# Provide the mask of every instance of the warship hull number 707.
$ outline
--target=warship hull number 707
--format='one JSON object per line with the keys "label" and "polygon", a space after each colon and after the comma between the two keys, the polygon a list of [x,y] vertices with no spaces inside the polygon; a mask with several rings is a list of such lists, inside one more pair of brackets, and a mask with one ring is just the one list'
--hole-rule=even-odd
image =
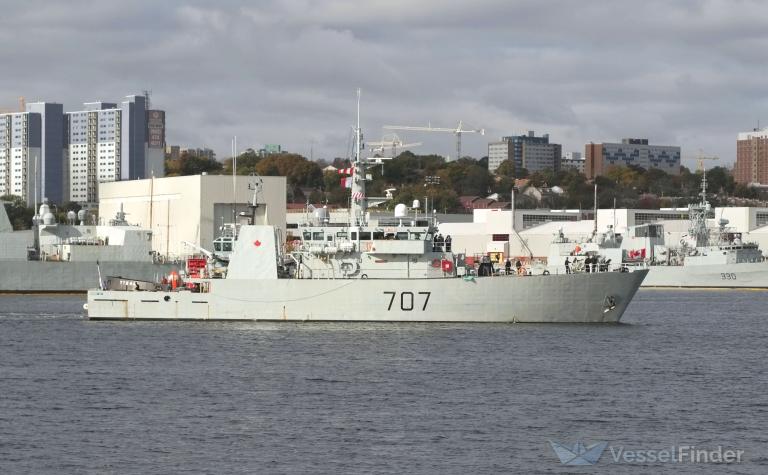
{"label": "warship hull number 707", "polygon": [[323,213],[318,213],[317,220],[299,228],[297,236],[287,240],[278,228],[263,222],[258,202],[259,178],[254,178],[254,196],[248,222],[238,227],[225,272],[213,272],[221,260],[216,251],[208,252],[208,267],[183,277],[174,274],[160,283],[106,279],[99,289],[88,291],[87,316],[92,319],[329,321],[488,322],[533,322],[612,323],[620,320],[648,271],[624,272],[587,272],[553,275],[498,275],[488,262],[476,269],[465,262],[463,255],[452,252],[449,242],[441,238],[437,223],[428,215],[417,216],[402,205],[397,205],[392,220],[369,223],[365,190],[366,168],[384,163],[385,158],[360,158],[361,138],[358,101],[358,124],[355,131],[357,145],[351,168],[350,212],[346,223],[331,223]]}

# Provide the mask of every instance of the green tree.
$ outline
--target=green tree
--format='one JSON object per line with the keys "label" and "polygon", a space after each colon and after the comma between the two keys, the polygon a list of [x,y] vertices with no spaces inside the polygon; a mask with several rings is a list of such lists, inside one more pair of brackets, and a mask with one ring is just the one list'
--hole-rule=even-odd
{"label": "green tree", "polygon": [[166,176],[179,176],[198,175],[204,172],[214,174],[221,173],[223,167],[222,163],[215,160],[210,160],[193,154],[188,151],[184,151],[180,155],[178,159],[165,159],[165,170]]}
{"label": "green tree", "polygon": [[14,230],[23,230],[30,229],[32,225],[32,219],[35,214],[35,210],[31,207],[28,207],[25,201],[20,197],[16,195],[4,195],[0,197],[0,203],[4,204],[9,220]]}

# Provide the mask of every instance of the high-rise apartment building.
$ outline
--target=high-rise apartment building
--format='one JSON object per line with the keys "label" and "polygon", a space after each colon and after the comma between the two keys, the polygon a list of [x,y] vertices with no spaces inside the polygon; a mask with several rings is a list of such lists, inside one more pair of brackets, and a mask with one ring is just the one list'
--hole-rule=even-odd
{"label": "high-rise apartment building", "polygon": [[734,168],[734,178],[736,182],[744,185],[755,184],[768,184],[768,127],[761,130],[756,129],[750,132],[739,133],[737,140],[737,153],[736,162]]}
{"label": "high-rise apartment building", "polygon": [[559,170],[562,146],[558,144],[549,143],[549,135],[545,134],[540,137],[536,137],[533,131],[529,131],[527,135],[512,136],[502,137],[501,141],[489,143],[488,154],[488,163],[489,171],[495,172],[502,162],[509,159],[514,161],[516,171],[523,167],[531,173],[548,169]]}
{"label": "high-rise apartment building", "polygon": [[0,114],[0,195],[15,195],[21,197],[30,206],[46,197],[53,201],[61,202],[63,194],[63,116],[61,104],[39,102],[27,104],[24,112]]}
{"label": "high-rise apartment building", "polygon": [[97,102],[85,103],[82,111],[67,112],[66,117],[66,135],[67,190],[69,200],[84,203],[95,203],[98,199],[98,183],[145,178],[152,176],[164,177],[165,112],[160,110],[146,110],[147,98],[142,95],[130,95],[121,103]]}
{"label": "high-rise apartment building", "polygon": [[95,203],[98,199],[98,182],[120,180],[123,157],[122,110],[114,103],[94,102],[84,104],[84,110],[67,113],[67,161],[69,173],[68,187],[70,200],[82,203]]}
{"label": "high-rise apartment building", "polygon": [[626,138],[620,143],[590,143],[585,146],[585,173],[588,179],[601,175],[611,166],[625,166],[634,165],[646,169],[657,168],[673,175],[679,175],[680,171],[681,150],[679,146],[650,145],[647,139]]}

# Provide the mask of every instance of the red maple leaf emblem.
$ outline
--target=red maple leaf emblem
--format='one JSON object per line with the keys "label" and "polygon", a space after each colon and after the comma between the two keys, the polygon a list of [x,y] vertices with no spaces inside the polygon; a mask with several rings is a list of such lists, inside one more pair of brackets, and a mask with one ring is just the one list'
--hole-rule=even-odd
{"label": "red maple leaf emblem", "polygon": [[257,247],[261,246],[261,244],[262,244],[260,240],[256,240],[255,242],[254,240],[254,245]]}

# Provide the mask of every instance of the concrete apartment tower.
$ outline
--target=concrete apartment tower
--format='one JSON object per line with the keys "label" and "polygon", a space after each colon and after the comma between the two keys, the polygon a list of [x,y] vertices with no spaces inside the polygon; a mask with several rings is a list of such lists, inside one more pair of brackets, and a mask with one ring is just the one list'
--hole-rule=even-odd
{"label": "concrete apartment tower", "polygon": [[768,127],[760,130],[756,129],[750,132],[739,133],[737,140],[737,153],[736,162],[734,168],[734,178],[737,183],[746,185],[755,184],[759,184],[764,185],[768,184]]}
{"label": "concrete apartment tower", "polygon": [[98,182],[119,180],[121,166],[124,159],[122,141],[122,111],[115,103],[101,102],[84,103],[84,110],[67,113],[66,153],[67,159],[69,200],[81,203],[95,203],[98,199]]}
{"label": "concrete apartment tower", "polygon": [[99,183],[164,176],[165,118],[165,111],[147,109],[148,98],[143,95],[130,95],[121,103],[97,102],[85,103],[83,110],[66,113],[66,186],[69,200],[94,205],[98,202]]}
{"label": "concrete apartment tower", "polygon": [[53,202],[61,203],[64,199],[63,186],[64,177],[63,147],[63,109],[61,104],[41,102],[26,104],[26,110],[22,112],[0,114],[0,195],[15,195],[21,197],[30,206],[46,197]]}
{"label": "concrete apartment tower", "polygon": [[145,177],[146,165],[146,154],[145,145],[147,141],[147,132],[146,97],[142,95],[130,95],[121,103],[122,119],[122,127],[121,131],[122,141],[122,153],[123,159],[121,163],[120,180],[140,179]]}

